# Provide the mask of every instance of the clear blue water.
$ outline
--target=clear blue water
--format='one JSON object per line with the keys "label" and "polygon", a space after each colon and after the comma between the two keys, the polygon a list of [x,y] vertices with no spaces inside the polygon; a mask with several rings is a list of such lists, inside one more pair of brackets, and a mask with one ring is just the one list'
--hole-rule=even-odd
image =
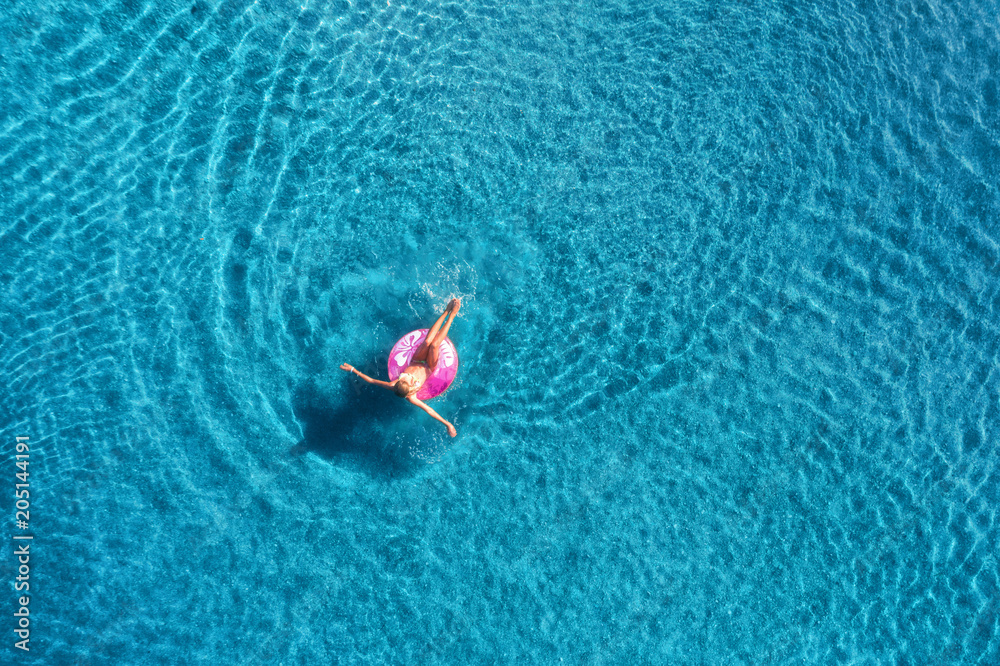
{"label": "clear blue water", "polygon": [[[14,436],[31,436],[32,652],[14,650],[13,547],[0,556],[2,662],[43,664],[999,664],[1000,395],[1000,8],[994,1],[942,2],[512,2],[30,2],[18,0],[0,16],[0,447],[8,545],[13,541]],[[337,370],[346,361],[384,379],[388,349],[401,333],[429,323],[452,296],[465,304],[451,332],[463,359],[457,384],[432,406],[457,425],[459,437],[404,403]]]}

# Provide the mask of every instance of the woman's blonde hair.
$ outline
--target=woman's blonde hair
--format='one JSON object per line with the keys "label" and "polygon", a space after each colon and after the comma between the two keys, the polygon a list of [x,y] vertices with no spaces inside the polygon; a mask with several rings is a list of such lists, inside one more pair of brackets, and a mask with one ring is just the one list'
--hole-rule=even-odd
{"label": "woman's blonde hair", "polygon": [[394,390],[397,396],[402,398],[407,396],[410,391],[410,387],[408,383],[402,380],[397,380],[393,387]]}

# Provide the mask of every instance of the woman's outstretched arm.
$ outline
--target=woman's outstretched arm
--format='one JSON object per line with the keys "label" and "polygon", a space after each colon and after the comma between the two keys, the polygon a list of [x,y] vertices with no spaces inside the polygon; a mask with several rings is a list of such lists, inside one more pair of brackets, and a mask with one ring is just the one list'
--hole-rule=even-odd
{"label": "woman's outstretched arm", "polygon": [[406,398],[413,404],[421,408],[430,415],[430,416],[444,424],[447,428],[450,436],[453,437],[457,436],[457,431],[453,425],[442,417],[430,407],[414,396]]}
{"label": "woman's outstretched arm", "polygon": [[368,383],[375,384],[388,388],[392,388],[396,382],[387,382],[370,377],[361,372],[354,367],[344,362],[339,368],[357,375],[362,379]]}

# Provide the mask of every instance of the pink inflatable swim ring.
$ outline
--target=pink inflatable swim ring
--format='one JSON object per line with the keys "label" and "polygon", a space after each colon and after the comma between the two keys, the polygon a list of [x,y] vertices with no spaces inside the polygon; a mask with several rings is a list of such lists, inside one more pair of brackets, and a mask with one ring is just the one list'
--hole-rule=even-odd
{"label": "pink inflatable swim ring", "polygon": [[[458,356],[456,348],[447,336],[439,349],[439,357],[437,366],[418,391],[416,397],[421,400],[426,400],[442,394],[452,383],[457,373],[458,367]],[[397,341],[390,352],[388,364],[388,372],[390,381],[394,381],[403,372],[430,330],[425,328],[411,331]]]}

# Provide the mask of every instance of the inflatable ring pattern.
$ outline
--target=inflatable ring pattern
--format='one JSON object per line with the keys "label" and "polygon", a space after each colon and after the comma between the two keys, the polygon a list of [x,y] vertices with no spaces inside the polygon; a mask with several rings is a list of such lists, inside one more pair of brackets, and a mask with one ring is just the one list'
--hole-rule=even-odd
{"label": "inflatable ring pattern", "polygon": [[[452,383],[457,373],[459,363],[457,351],[451,340],[447,336],[439,349],[438,364],[417,393],[416,397],[421,400],[426,400],[442,394]],[[419,329],[407,333],[396,342],[389,354],[388,371],[390,381],[394,381],[403,372],[418,349],[427,336],[429,329]]]}

